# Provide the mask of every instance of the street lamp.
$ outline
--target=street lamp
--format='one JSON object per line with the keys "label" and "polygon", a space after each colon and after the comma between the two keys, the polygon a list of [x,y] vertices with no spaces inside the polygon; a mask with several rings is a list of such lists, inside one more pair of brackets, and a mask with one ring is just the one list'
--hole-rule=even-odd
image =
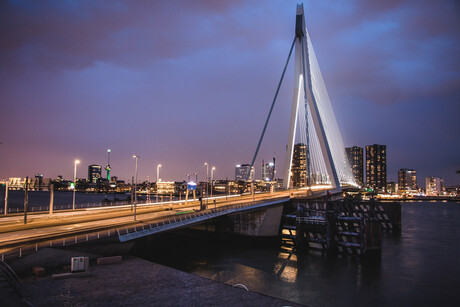
{"label": "street lamp", "polygon": [[214,170],[217,168],[213,167],[212,166],[211,173],[211,197],[212,199],[213,187],[213,176]]}
{"label": "street lamp", "polygon": [[137,155],[133,155],[133,159],[134,157],[136,159],[135,168],[135,179],[134,196],[134,220],[136,220],[136,216],[137,194],[137,182],[138,164],[138,159],[141,157]]}
{"label": "street lamp", "polygon": [[76,174],[77,164],[81,163],[80,162],[79,160],[75,160],[74,163],[74,178],[73,183],[74,181],[73,194],[73,205],[72,207],[74,211],[75,209],[75,198],[76,182]]}
{"label": "street lamp", "polygon": [[156,183],[157,187],[156,200],[157,204],[158,202],[158,183],[160,180],[159,171],[162,166],[161,164],[158,164],[157,169],[157,185]]}
{"label": "street lamp", "polygon": [[206,162],[203,164],[206,165],[206,203],[208,203],[208,191],[209,175],[209,164]]}

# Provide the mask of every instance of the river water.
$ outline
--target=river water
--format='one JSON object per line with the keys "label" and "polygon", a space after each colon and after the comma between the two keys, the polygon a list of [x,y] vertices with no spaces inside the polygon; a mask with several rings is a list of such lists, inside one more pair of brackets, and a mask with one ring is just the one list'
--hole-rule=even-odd
{"label": "river water", "polygon": [[166,234],[147,242],[136,245],[133,252],[137,256],[204,277],[231,285],[244,284],[249,290],[311,306],[353,306],[357,305],[398,306],[460,306],[460,212],[460,203],[426,202],[402,204],[402,234],[394,237],[391,233],[384,233],[381,258],[364,261],[347,257],[333,257],[311,252],[307,254],[299,255],[282,250],[277,240],[249,239],[245,237],[221,237],[189,231]]}

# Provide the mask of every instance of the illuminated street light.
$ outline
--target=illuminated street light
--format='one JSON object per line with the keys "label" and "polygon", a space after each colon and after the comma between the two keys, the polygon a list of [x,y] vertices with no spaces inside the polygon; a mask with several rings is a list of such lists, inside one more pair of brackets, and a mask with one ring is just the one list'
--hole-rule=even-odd
{"label": "illuminated street light", "polygon": [[136,159],[135,170],[135,179],[134,196],[134,220],[136,220],[136,216],[137,202],[137,182],[138,164],[138,159],[141,157],[137,155],[133,155],[133,159],[134,157]]}
{"label": "illuminated street light", "polygon": [[209,188],[208,190],[209,180],[209,164],[206,162],[203,164],[206,165],[206,205],[208,202],[208,196]]}
{"label": "illuminated street light", "polygon": [[214,170],[217,168],[213,167],[212,166],[211,173],[211,197],[212,199],[213,187],[213,176]]}
{"label": "illuminated street light", "polygon": [[72,207],[74,211],[75,209],[75,198],[76,182],[76,174],[77,164],[81,163],[80,162],[79,160],[75,160],[74,163],[74,178],[73,183],[74,181],[73,192],[73,205]]}
{"label": "illuminated street light", "polygon": [[157,169],[157,188],[156,201],[158,204],[158,183],[160,180],[159,172],[161,167],[163,166],[160,164],[158,164]]}

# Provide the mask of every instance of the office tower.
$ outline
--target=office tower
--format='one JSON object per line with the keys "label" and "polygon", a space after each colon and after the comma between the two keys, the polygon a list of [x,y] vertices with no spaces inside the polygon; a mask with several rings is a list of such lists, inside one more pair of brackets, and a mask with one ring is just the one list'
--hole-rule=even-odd
{"label": "office tower", "polygon": [[417,183],[416,172],[415,170],[411,169],[400,169],[398,172],[398,184],[400,193],[408,192],[413,191],[418,189]]}
{"label": "office tower", "polygon": [[275,158],[273,158],[273,162],[265,163],[262,160],[262,180],[265,181],[272,181],[274,180],[275,168]]}
{"label": "office tower", "polygon": [[235,180],[241,180],[245,181],[249,179],[251,167],[249,164],[242,164],[240,165],[236,165],[235,170]]}
{"label": "office tower", "polygon": [[440,196],[443,188],[443,179],[441,178],[430,177],[432,176],[425,178],[426,188],[426,195],[429,196]]}
{"label": "office tower", "polygon": [[307,168],[306,149],[306,145],[302,143],[299,143],[294,145],[291,170],[291,179],[292,181],[291,186],[295,188],[296,187],[305,187],[307,183]]}
{"label": "office tower", "polygon": [[386,145],[381,145],[375,144],[366,146],[366,183],[367,187],[373,188],[379,191],[385,191],[386,187],[387,179],[386,154]]}
{"label": "office tower", "polygon": [[91,183],[97,183],[98,181],[101,177],[102,167],[99,165],[89,165],[88,168],[88,181]]}
{"label": "office tower", "polygon": [[355,181],[358,185],[363,186],[363,153],[363,148],[355,146],[351,147],[349,147],[344,150],[346,150],[346,154],[348,158],[349,163],[352,170]]}

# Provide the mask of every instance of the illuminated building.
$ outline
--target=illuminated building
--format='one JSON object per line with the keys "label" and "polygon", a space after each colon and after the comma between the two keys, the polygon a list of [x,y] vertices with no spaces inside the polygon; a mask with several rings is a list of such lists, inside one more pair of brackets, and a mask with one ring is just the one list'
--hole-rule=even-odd
{"label": "illuminated building", "polygon": [[101,178],[102,168],[100,165],[89,165],[88,168],[88,181],[91,183],[97,183],[100,178]]}
{"label": "illuminated building", "polygon": [[262,160],[262,180],[265,181],[272,181],[274,180],[275,168],[275,158],[273,158],[273,162],[265,163]]}
{"label": "illuminated building", "polygon": [[376,189],[378,191],[385,191],[386,187],[387,179],[386,152],[386,145],[381,145],[375,144],[366,146],[366,183],[367,187]]}
{"label": "illuminated building", "polygon": [[363,176],[363,148],[361,147],[354,146],[352,147],[345,148],[347,157],[351,168],[352,168],[353,175],[355,180],[358,185],[363,186],[364,179]]}
{"label": "illuminated building", "polygon": [[291,173],[291,181],[292,187],[305,187],[307,182],[307,164],[306,145],[302,143],[294,144],[293,156],[292,160]]}
{"label": "illuminated building", "polygon": [[417,184],[416,171],[412,169],[400,169],[398,172],[398,185],[400,194],[415,192],[416,192],[418,188]]}
{"label": "illuminated building", "polygon": [[435,178],[430,176],[425,179],[426,189],[426,195],[429,196],[437,196],[441,195],[444,183],[442,178]]}
{"label": "illuminated building", "polygon": [[156,183],[157,193],[161,195],[168,195],[176,192],[176,183],[174,182],[159,181],[157,182]]}
{"label": "illuminated building", "polygon": [[387,185],[387,193],[392,194],[397,194],[398,192],[398,184],[394,182],[388,182]]}
{"label": "illuminated building", "polygon": [[243,164],[239,165],[236,165],[235,170],[235,180],[241,180],[245,181],[248,180],[250,174],[251,166],[248,164]]}

